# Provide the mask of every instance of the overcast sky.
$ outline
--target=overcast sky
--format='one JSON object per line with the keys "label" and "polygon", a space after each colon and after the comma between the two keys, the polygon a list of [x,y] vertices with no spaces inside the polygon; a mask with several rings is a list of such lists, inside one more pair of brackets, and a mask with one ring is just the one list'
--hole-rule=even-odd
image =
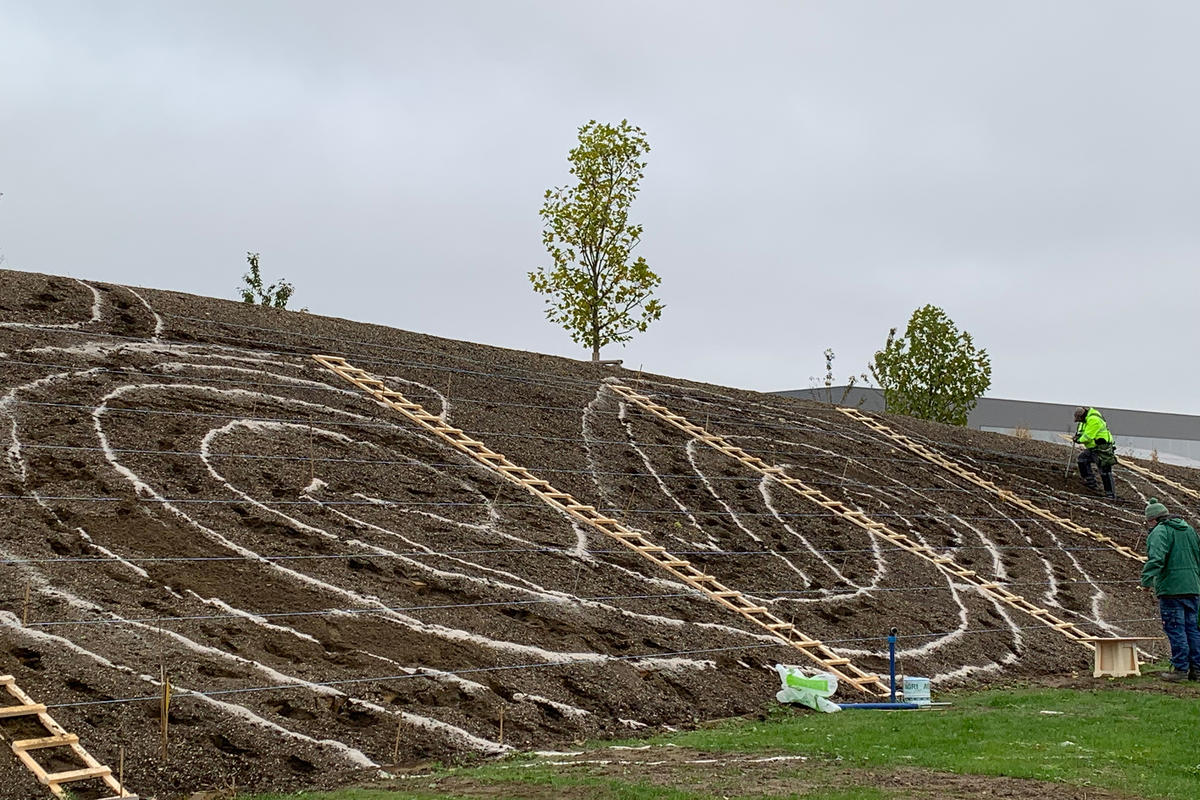
{"label": "overcast sky", "polygon": [[235,298],[247,250],[260,251],[264,277],[292,280],[295,308],[455,338],[583,358],[589,355],[547,320],[525,273],[546,263],[538,211],[544,189],[569,181],[566,157],[581,123],[627,119],[646,130],[653,152],[631,217],[646,226],[640,251],[662,278],[663,318],[626,347],[609,346],[602,355],[651,371],[759,390],[804,388],[824,373],[822,350],[835,348],[837,378],[863,371],[874,350],[923,303],[939,305],[993,355],[992,396],[1200,414],[1197,299],[1200,295],[1200,2],[768,2],[497,0],[419,2],[0,0],[0,249],[6,267]]}

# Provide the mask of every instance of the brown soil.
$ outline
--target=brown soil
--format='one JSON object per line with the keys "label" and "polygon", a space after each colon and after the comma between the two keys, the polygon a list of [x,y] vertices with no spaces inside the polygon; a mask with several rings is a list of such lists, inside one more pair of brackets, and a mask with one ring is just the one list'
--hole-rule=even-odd
{"label": "brown soil", "polygon": [[[870,670],[886,669],[886,631],[900,628],[900,672],[934,677],[935,688],[1047,675],[1087,667],[1088,652],[1035,621],[954,584],[927,562],[895,550],[614,398],[603,382],[614,375],[829,493],[930,544],[1094,633],[1158,635],[1152,601],[1133,589],[1139,565],[1100,545],[1055,528],[872,436],[829,406],[220,300],[8,271],[0,272],[0,428],[6,459],[0,470],[0,673],[11,673],[102,761],[115,766],[124,747],[127,784],[147,796],[170,797],[233,783],[251,790],[327,786],[368,778],[383,764],[498,752],[502,709],[505,746],[525,748],[754,712],[775,699],[775,665],[803,658],[593,531],[575,530],[565,517],[376,404],[311,361],[314,351],[340,354],[586,503],[615,514]],[[891,423],[1038,503],[1138,548],[1140,505],[1109,506],[1062,477],[1067,448],[895,418]],[[0,758],[0,797],[34,797],[42,791],[15,759]],[[164,667],[174,688],[167,759],[161,754],[158,675]],[[1121,492],[1136,499],[1151,492],[1180,507],[1173,492],[1121,471]],[[1155,466],[1181,483],[1200,485],[1192,471]],[[31,735],[6,722],[6,738]]]}

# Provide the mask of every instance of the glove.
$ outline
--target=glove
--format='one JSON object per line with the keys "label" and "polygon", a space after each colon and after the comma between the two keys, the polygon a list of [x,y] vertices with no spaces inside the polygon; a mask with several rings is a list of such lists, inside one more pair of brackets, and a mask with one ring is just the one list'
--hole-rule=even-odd
{"label": "glove", "polygon": [[1074,443],[1079,443],[1081,439],[1081,438],[1080,434],[1076,433],[1072,439],[1073,444]]}

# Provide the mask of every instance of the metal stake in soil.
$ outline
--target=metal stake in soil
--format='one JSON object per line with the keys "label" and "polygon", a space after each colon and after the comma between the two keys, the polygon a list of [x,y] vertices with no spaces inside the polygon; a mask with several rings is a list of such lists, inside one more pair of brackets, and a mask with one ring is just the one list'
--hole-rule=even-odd
{"label": "metal stake in soil", "polygon": [[1064,477],[1064,482],[1068,481],[1070,477],[1072,464],[1076,459],[1076,452],[1078,443],[1073,441],[1071,450],[1065,466]]}

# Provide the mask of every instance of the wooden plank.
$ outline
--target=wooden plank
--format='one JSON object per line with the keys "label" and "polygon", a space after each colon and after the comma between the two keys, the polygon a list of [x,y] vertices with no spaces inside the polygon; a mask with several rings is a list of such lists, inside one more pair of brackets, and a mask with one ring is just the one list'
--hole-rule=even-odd
{"label": "wooden plank", "polygon": [[63,746],[79,743],[79,737],[74,734],[59,734],[53,736],[31,739],[17,740],[12,742],[11,746],[14,751],[43,749]]}
{"label": "wooden plank", "polygon": [[108,777],[112,771],[109,766],[100,766],[47,774],[45,783],[50,784],[59,784]]}
{"label": "wooden plank", "polygon": [[23,704],[12,706],[0,706],[0,718],[13,718],[25,716],[31,716],[44,713],[48,710],[44,704]]}

